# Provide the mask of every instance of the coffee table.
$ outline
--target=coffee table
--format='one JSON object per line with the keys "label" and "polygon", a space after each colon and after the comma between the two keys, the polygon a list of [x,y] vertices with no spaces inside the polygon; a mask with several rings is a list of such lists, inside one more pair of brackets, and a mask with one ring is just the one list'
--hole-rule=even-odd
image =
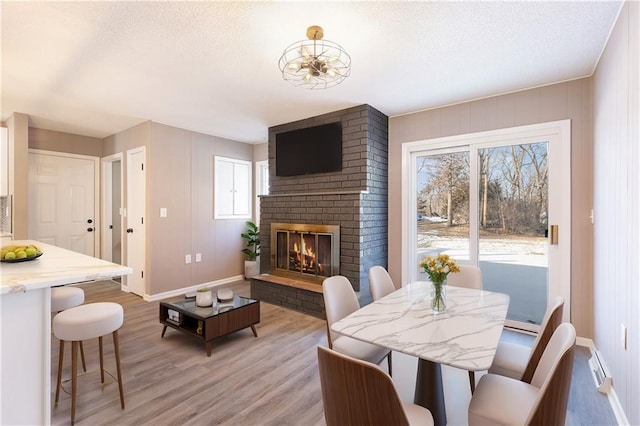
{"label": "coffee table", "polygon": [[258,335],[254,325],[260,322],[260,305],[259,300],[234,295],[233,299],[226,302],[214,302],[213,306],[207,307],[197,307],[194,298],[186,298],[182,301],[172,302],[160,302],[159,311],[159,320],[164,326],[160,337],[164,337],[167,326],[204,341],[207,355],[211,357],[211,346],[213,339],[250,327],[255,337]]}

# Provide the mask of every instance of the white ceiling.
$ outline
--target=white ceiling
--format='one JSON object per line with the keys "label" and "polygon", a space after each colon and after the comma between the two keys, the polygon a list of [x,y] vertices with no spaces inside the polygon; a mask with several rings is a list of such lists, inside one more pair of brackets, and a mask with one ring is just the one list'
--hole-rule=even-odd
{"label": "white ceiling", "polygon": [[[246,2],[2,2],[2,121],[15,111],[30,115],[30,126],[98,137],[111,135],[146,120],[249,143],[266,142],[268,127],[366,103],[390,116],[398,115],[592,75],[622,3],[618,1],[422,2],[389,1],[381,2]],[[352,74],[341,85],[325,90],[303,90],[282,80],[277,63],[285,47],[304,38],[309,25],[322,25],[326,39],[342,45],[352,57]]]}

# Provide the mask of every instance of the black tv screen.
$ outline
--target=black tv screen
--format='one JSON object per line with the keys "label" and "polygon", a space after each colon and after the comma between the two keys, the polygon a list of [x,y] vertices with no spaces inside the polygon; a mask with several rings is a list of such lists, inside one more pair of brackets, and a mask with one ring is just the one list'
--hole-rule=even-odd
{"label": "black tv screen", "polygon": [[276,176],[291,176],[339,171],[342,169],[342,131],[340,122],[333,123],[276,134]]}

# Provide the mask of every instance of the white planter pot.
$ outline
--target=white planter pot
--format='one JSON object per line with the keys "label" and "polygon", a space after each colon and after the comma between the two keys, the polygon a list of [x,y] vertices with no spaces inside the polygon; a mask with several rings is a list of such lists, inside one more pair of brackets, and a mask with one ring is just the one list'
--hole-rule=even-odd
{"label": "white planter pot", "polygon": [[259,261],[257,260],[252,261],[250,260],[245,260],[244,267],[244,273],[245,279],[248,279],[255,276],[259,274]]}

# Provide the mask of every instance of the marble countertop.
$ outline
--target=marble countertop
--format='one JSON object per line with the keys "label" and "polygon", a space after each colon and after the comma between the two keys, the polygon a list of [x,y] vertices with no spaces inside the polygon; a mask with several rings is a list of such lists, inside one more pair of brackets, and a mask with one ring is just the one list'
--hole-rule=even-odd
{"label": "marble countertop", "polygon": [[19,240],[8,243],[14,245],[27,245],[32,244],[38,247],[44,254],[38,258],[31,261],[12,263],[0,262],[0,294],[32,290],[59,285],[98,280],[131,274],[131,268],[106,261],[40,242],[29,240]]}
{"label": "marble countertop", "polygon": [[491,366],[504,324],[509,303],[509,295],[487,291],[447,286],[447,311],[434,315],[431,307],[430,282],[414,282],[360,309],[332,325],[333,331],[364,341],[377,344],[393,350],[435,362],[471,371],[487,370]]}

